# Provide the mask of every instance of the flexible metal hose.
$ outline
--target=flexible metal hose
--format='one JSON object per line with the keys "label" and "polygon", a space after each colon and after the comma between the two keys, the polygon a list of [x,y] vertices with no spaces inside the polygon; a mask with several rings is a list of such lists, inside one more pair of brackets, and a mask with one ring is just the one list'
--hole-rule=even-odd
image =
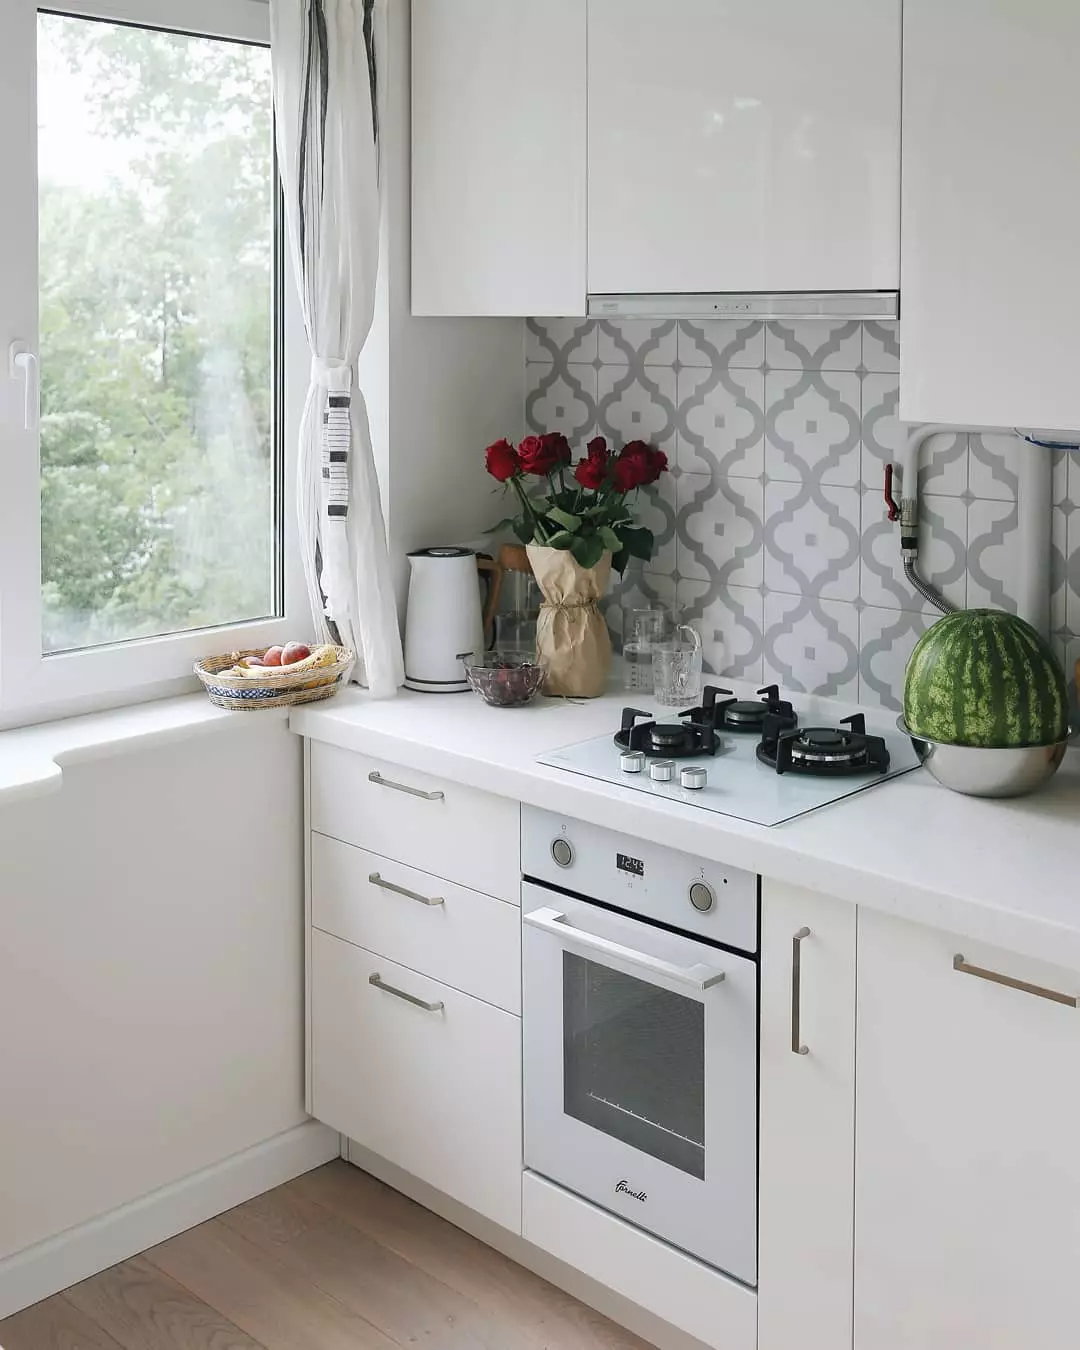
{"label": "flexible metal hose", "polygon": [[919,595],[943,614],[949,614],[958,612],[958,607],[944,597],[930,584],[920,577],[916,569],[916,562],[914,557],[904,557],[904,571],[906,578]]}

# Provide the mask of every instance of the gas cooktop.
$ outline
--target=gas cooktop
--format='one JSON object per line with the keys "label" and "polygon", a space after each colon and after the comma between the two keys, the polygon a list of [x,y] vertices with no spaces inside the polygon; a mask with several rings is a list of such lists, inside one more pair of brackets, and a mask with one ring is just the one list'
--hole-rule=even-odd
{"label": "gas cooktop", "polygon": [[729,689],[706,687],[701,706],[678,713],[665,709],[624,708],[617,731],[559,749],[539,758],[547,765],[761,825],[778,825],[919,767],[911,742],[882,718],[875,726],[873,713],[857,712],[845,717],[800,716],[800,710],[773,685],[760,690],[754,699],[737,699]]}

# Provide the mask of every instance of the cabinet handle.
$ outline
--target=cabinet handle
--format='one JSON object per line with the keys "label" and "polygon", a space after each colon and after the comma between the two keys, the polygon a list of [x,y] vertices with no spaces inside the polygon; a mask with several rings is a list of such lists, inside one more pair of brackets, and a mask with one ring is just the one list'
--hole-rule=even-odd
{"label": "cabinet handle", "polygon": [[809,1047],[801,1043],[801,943],[812,934],[808,927],[802,927],[793,935],[792,944],[791,1011],[791,1052],[800,1055],[808,1055]]}
{"label": "cabinet handle", "polygon": [[1077,997],[1031,983],[994,971],[967,963],[962,954],[955,954],[953,960],[953,970],[969,975],[1073,1008],[1079,1007]]}
{"label": "cabinet handle", "polygon": [[379,888],[416,901],[426,906],[437,906],[445,904],[444,897],[429,897],[384,879],[378,872],[374,872],[369,875],[368,882]]}
{"label": "cabinet handle", "polygon": [[441,791],[425,791],[387,779],[377,771],[370,771],[367,779],[373,784],[401,792],[425,800],[431,801],[442,800],[445,794]]}
{"label": "cabinet handle", "polygon": [[407,1002],[428,1012],[441,1012],[444,1008],[444,1003],[440,1001],[426,1001],[384,982],[378,972],[369,976],[369,984],[378,988],[383,991]]}

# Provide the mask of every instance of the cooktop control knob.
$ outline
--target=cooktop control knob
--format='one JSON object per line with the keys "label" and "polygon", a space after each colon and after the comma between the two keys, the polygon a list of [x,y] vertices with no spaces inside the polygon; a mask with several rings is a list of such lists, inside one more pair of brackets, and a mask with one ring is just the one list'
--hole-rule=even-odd
{"label": "cooktop control knob", "polygon": [[622,751],[620,758],[620,768],[625,773],[640,773],[644,770],[645,758],[644,754],[641,750]]}
{"label": "cooktop control knob", "polygon": [[684,789],[693,790],[701,790],[707,785],[708,777],[707,769],[702,766],[688,766],[681,769],[681,785]]}
{"label": "cooktop control knob", "polygon": [[656,759],[650,765],[650,777],[654,780],[660,782],[671,782],[675,775],[675,761],[668,759]]}
{"label": "cooktop control knob", "polygon": [[551,843],[551,855],[556,865],[562,868],[567,868],[571,866],[575,856],[574,849],[570,841],[562,837],[558,837]]}
{"label": "cooktop control knob", "polygon": [[696,910],[704,913],[712,909],[716,900],[715,894],[710,885],[703,881],[696,881],[689,887],[689,900]]}

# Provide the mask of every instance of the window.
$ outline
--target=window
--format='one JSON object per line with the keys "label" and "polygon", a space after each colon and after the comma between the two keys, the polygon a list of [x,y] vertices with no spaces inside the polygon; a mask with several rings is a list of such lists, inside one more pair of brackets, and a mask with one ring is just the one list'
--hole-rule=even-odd
{"label": "window", "polygon": [[4,127],[30,127],[29,138],[6,135],[0,153],[0,295],[5,387],[0,400],[0,707],[6,710],[128,692],[185,675],[196,656],[289,636],[289,572],[292,512],[286,510],[287,454],[296,437],[284,414],[294,315],[286,323],[278,191],[274,166],[267,5],[257,0],[113,0],[112,6],[69,0],[62,13],[11,0],[0,15],[0,113]]}

